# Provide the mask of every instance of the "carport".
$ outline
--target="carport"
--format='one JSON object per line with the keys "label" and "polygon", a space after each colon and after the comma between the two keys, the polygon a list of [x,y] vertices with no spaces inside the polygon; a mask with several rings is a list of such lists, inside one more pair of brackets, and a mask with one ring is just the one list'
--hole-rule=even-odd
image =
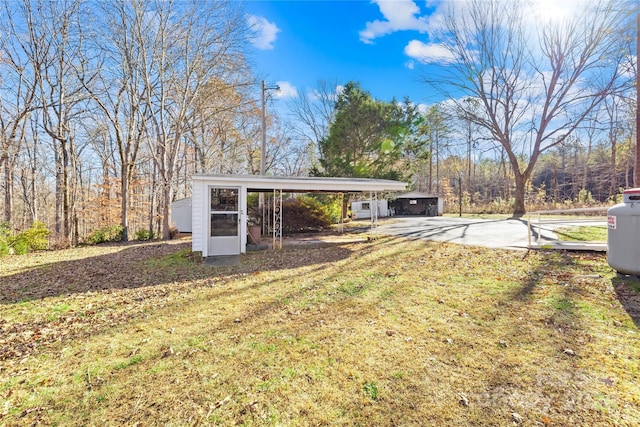
{"label": "carport", "polygon": [[282,198],[284,193],[369,193],[372,200],[377,199],[377,193],[405,191],[407,184],[399,181],[361,178],[337,178],[291,177],[245,175],[216,175],[201,174],[192,176],[192,201],[191,206],[192,224],[192,251],[201,253],[203,257],[226,255],[235,255],[246,252],[247,236],[247,193],[273,193],[273,231],[274,247],[282,247],[282,221],[286,220],[282,215]]}
{"label": "carport", "polygon": [[397,196],[396,199],[391,202],[391,205],[394,210],[395,215],[431,216],[441,216],[443,213],[443,199],[438,196],[419,192],[410,192],[405,194]]}

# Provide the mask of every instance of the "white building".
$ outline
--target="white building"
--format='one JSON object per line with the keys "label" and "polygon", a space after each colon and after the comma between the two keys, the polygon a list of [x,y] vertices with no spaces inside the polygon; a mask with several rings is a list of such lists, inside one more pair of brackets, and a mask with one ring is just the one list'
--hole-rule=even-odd
{"label": "white building", "polygon": [[386,217],[390,216],[390,213],[387,200],[365,200],[363,201],[355,201],[351,202],[351,218],[355,220],[356,219],[370,219],[372,216],[372,208],[376,210],[374,213],[377,213],[376,217]]}
{"label": "white building", "polygon": [[172,221],[175,225],[179,232],[184,233],[188,233],[192,232],[192,202],[191,198],[187,198],[183,199],[177,200],[171,203],[171,217]]}
{"label": "white building", "polygon": [[245,175],[194,175],[192,180],[191,226],[192,232],[192,251],[201,253],[203,257],[222,255],[232,255],[246,252],[247,236],[247,192],[273,192],[274,232],[274,248],[282,244],[282,221],[287,221],[281,215],[282,193],[312,193],[316,192],[333,193],[369,193],[372,199],[376,198],[377,193],[402,191],[406,189],[407,184],[403,182],[388,180],[357,178],[332,178],[286,177]]}

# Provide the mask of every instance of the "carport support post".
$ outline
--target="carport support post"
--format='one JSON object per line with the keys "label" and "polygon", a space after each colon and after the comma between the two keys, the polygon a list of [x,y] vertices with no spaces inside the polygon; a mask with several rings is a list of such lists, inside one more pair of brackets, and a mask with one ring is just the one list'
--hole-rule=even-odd
{"label": "carport support post", "polygon": [[343,233],[344,231],[344,221],[346,213],[346,212],[343,211],[344,193],[340,192],[342,193],[339,193],[340,207],[341,216],[340,221],[340,233]]}
{"label": "carport support post", "polygon": [[371,232],[370,230],[371,239],[373,240],[376,227],[377,227],[378,209],[377,196],[377,192],[370,192],[370,208],[371,216],[370,214],[371,222]]}
{"label": "carport support post", "polygon": [[282,249],[282,189],[278,190],[274,189],[273,220],[273,249]]}

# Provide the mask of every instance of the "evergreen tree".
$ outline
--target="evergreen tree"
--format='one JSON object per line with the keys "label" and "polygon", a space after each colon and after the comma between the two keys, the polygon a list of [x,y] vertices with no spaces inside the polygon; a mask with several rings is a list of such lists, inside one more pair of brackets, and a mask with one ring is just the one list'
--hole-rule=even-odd
{"label": "evergreen tree", "polygon": [[328,135],[319,141],[320,162],[312,170],[310,175],[321,176],[361,177],[389,179],[404,179],[401,159],[403,142],[408,130],[406,115],[403,107],[395,102],[384,102],[373,99],[370,94],[362,89],[358,83],[349,82],[336,98],[334,119],[330,125]]}

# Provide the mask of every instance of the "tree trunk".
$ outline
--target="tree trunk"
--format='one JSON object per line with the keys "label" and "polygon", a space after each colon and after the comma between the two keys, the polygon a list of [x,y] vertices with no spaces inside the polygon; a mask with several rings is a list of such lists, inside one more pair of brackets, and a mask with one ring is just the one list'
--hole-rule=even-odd
{"label": "tree trunk", "polygon": [[589,181],[589,165],[592,149],[592,138],[593,137],[589,136],[587,150],[584,163],[582,182],[582,186],[581,184],[582,189],[586,189]]}
{"label": "tree trunk", "polygon": [[514,170],[515,189],[514,200],[514,204],[513,217],[519,217],[523,216],[526,212],[525,203],[525,198],[527,178],[522,174]]}
{"label": "tree trunk", "polygon": [[38,210],[37,194],[36,181],[36,176],[38,163],[37,162],[37,149],[36,145],[37,137],[34,140],[34,147],[31,166],[30,164],[31,170],[31,205],[33,217],[34,222],[39,219]]}
{"label": "tree trunk", "polygon": [[432,150],[429,157],[429,171],[428,190],[429,194],[433,194],[432,187],[433,178],[432,180],[433,164],[433,148]]}
{"label": "tree trunk", "polygon": [[69,157],[68,152],[65,145],[63,143],[62,147],[63,163],[63,205],[64,235],[67,238],[69,238],[71,234],[70,220],[71,218],[70,199],[70,190],[69,167]]}
{"label": "tree trunk", "polygon": [[157,190],[156,169],[157,171],[156,163],[152,162],[153,167],[152,172],[152,180],[150,192],[150,197],[149,226],[149,230],[152,236],[156,235],[155,224],[156,211],[157,197],[156,199]]}
{"label": "tree trunk", "polygon": [[617,185],[616,167],[617,145],[616,136],[612,134],[611,141],[611,148],[610,171],[611,175],[610,182],[610,196],[617,194],[617,189],[618,183]]}
{"label": "tree trunk", "polygon": [[342,196],[342,208],[341,206],[342,212],[342,217],[341,221],[343,218],[347,218],[348,214],[348,212],[349,198],[347,197]]}
{"label": "tree trunk", "polygon": [[12,216],[12,209],[13,187],[13,172],[8,158],[4,158],[4,185],[5,189],[4,202],[4,221],[11,224]]}
{"label": "tree trunk", "polygon": [[129,167],[123,162],[121,169],[121,225],[123,229],[122,234],[122,241],[129,241],[128,230],[128,220],[129,186],[129,172],[128,174]]}
{"label": "tree trunk", "polygon": [[172,192],[172,187],[170,182],[165,181],[163,184],[163,190],[162,213],[162,228],[163,240],[168,240],[171,238],[170,221],[170,208]]}
{"label": "tree trunk", "polygon": [[60,153],[57,145],[54,139],[54,152],[56,168],[56,180],[55,203],[55,232],[59,235],[63,234],[62,225],[61,215],[62,209],[62,190],[63,186],[62,169],[62,163]]}

